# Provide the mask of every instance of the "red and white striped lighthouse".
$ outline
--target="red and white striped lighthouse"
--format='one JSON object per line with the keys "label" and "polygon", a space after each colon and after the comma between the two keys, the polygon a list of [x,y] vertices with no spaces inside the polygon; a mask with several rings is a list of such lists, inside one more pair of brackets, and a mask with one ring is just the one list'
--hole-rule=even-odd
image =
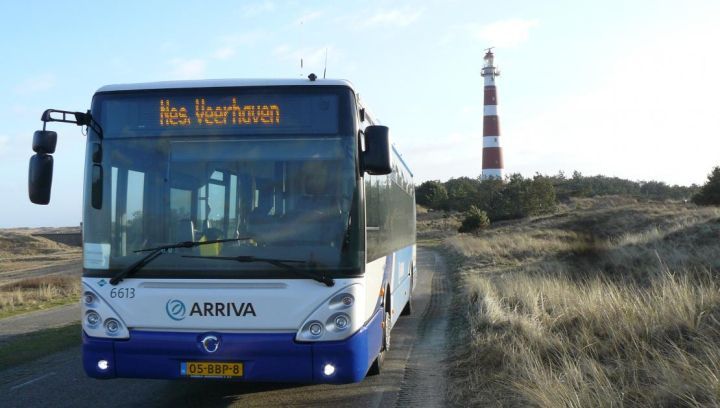
{"label": "red and white striped lighthouse", "polygon": [[482,178],[487,179],[493,178],[502,179],[503,175],[503,167],[502,152],[499,141],[500,137],[500,132],[497,108],[497,94],[495,82],[495,77],[499,76],[500,72],[494,65],[494,55],[491,48],[488,48],[484,57],[485,63],[480,75],[484,78],[484,106],[483,139]]}

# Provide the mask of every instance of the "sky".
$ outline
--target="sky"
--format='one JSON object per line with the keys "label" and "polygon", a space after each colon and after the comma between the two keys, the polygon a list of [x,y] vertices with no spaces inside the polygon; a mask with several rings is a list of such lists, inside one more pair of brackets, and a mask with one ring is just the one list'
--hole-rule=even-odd
{"label": "sky", "polygon": [[720,1],[607,0],[603,1],[373,1],[202,1],[126,1],[4,2],[0,8],[0,155],[1,227],[63,226],[80,224],[85,139],[77,125],[52,124],[58,135],[51,205],[35,206],[27,198],[27,174],[33,132],[41,128],[40,115],[47,108],[81,111],[88,109],[94,91],[106,84],[213,78],[302,78],[312,72],[322,74],[327,49],[327,77],[351,80],[374,115],[390,128],[391,137],[419,182],[481,175],[483,82],[480,73],[485,48],[494,46],[501,75],[497,80],[501,136],[506,173],[548,174],[580,172],[685,185],[702,184],[713,167],[720,164],[720,53],[716,50],[720,32]]}

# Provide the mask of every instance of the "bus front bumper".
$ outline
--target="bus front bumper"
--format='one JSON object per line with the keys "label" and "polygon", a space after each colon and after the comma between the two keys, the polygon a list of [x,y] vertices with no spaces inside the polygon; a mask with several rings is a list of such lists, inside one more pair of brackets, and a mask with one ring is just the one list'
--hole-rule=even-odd
{"label": "bus front bumper", "polygon": [[[192,378],[181,373],[181,363],[193,361],[212,362],[239,362],[243,364],[243,377],[231,377],[235,380],[257,382],[320,383],[349,383],[361,381],[379,352],[382,340],[383,310],[379,309],[370,321],[357,332],[347,339],[342,341],[303,343],[295,341],[295,333],[229,333],[207,332],[164,332],[131,330],[129,339],[118,340],[89,337],[83,332],[83,365],[88,376],[101,379],[118,378],[142,378],[171,379]],[[201,341],[206,335],[213,335],[219,338],[220,344],[216,352],[210,353],[204,350]],[[328,370],[326,365],[331,365],[334,370]]]}

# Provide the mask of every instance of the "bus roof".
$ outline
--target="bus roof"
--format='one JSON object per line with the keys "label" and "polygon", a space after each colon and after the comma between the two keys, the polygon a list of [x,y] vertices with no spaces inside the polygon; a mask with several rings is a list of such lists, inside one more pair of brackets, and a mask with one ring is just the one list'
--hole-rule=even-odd
{"label": "bus roof", "polygon": [[156,82],[127,84],[119,84],[107,85],[100,88],[95,92],[133,91],[148,90],[175,89],[204,88],[237,87],[253,87],[276,86],[344,86],[354,90],[354,88],[350,82],[346,80],[330,79],[319,79],[312,81],[305,79],[209,79],[205,80],[163,81]]}

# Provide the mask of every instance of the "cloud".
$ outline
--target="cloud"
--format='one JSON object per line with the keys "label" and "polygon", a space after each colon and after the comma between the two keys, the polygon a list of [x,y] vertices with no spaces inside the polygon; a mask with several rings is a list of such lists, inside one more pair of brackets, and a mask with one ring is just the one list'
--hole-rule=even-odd
{"label": "cloud", "polygon": [[381,10],[367,18],[360,24],[361,27],[376,26],[383,26],[406,27],[418,20],[425,10],[424,8],[415,8],[408,7],[401,9]]}
{"label": "cloud", "polygon": [[25,116],[33,112],[26,105],[22,105],[18,104],[19,105],[15,105],[11,106],[10,111],[16,116]]}
{"label": "cloud", "polygon": [[170,71],[170,79],[198,79],[204,77],[207,64],[206,60],[195,58],[197,59],[190,59],[176,58],[168,62],[172,67]]}
{"label": "cloud", "polygon": [[[453,132],[440,138],[430,139],[404,139],[398,140],[398,148],[408,162],[415,175],[416,182],[421,182],[425,180],[446,179],[459,176],[476,177],[481,174],[482,168],[481,158],[483,141],[481,129],[469,130],[459,132]],[[462,146],[461,150],[457,146]]]}
{"label": "cloud", "polygon": [[220,60],[225,60],[230,58],[237,54],[238,50],[243,47],[251,46],[258,42],[262,39],[267,37],[268,33],[261,31],[252,31],[241,34],[224,36],[219,39],[221,46],[214,50],[211,55],[212,58]]}
{"label": "cloud", "polygon": [[4,156],[7,153],[9,141],[10,140],[9,136],[1,135],[0,136],[0,156]]}
{"label": "cloud", "polygon": [[46,73],[30,77],[19,83],[14,89],[15,93],[22,95],[29,95],[49,90],[54,87],[56,83],[56,79],[54,74]]}
{"label": "cloud", "polygon": [[275,11],[277,7],[274,2],[267,0],[260,2],[246,2],[240,9],[240,14],[244,17],[255,17],[262,14],[270,12]]}
{"label": "cloud", "polygon": [[225,60],[235,55],[236,53],[236,48],[231,46],[224,46],[215,50],[212,55],[214,59]]}
{"label": "cloud", "polygon": [[540,22],[536,19],[524,19],[514,18],[481,25],[471,24],[464,26],[465,30],[470,36],[483,43],[492,46],[507,48],[518,46],[526,41],[529,37],[530,29],[537,27]]}
{"label": "cloud", "polygon": [[294,25],[300,25],[301,23],[305,24],[309,22],[317,19],[325,15],[325,12],[324,12],[320,10],[315,10],[317,11],[311,11],[304,14],[299,17],[294,21]]}
{"label": "cloud", "polygon": [[17,134],[7,135],[9,134],[0,134],[0,157],[6,158],[9,160],[19,160],[23,161],[33,153],[31,148],[32,132],[25,135]]}
{"label": "cloud", "polygon": [[285,44],[280,44],[274,48],[273,53],[275,55],[282,58],[286,56],[291,52],[291,48],[289,45]]}
{"label": "cloud", "polygon": [[[567,172],[576,169],[588,174],[616,175],[633,179],[653,179],[679,184],[702,183],[707,173],[718,163],[717,154],[720,149],[720,121],[717,117],[715,98],[720,92],[720,78],[715,74],[720,68],[720,55],[708,52],[708,38],[720,38],[720,27],[696,26],[661,33],[654,33],[609,58],[605,76],[586,92],[579,92],[556,101],[537,114],[517,121],[504,121],[503,142],[513,153],[506,162],[507,167],[523,166],[517,170],[546,169],[552,165]],[[673,51],[681,49],[684,61],[694,62],[687,75],[674,76],[667,68],[677,66],[677,54]]]}

